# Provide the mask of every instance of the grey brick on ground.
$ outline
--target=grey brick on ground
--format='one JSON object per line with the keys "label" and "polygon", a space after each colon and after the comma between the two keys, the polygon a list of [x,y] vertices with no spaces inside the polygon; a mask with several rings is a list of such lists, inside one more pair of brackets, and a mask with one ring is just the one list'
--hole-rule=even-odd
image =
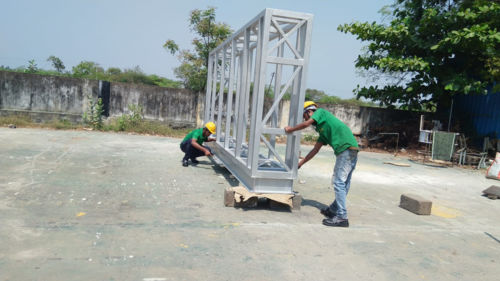
{"label": "grey brick on ground", "polygon": [[417,195],[411,194],[404,194],[402,195],[401,196],[400,203],[400,207],[418,215],[429,215],[431,214],[432,202],[421,197]]}

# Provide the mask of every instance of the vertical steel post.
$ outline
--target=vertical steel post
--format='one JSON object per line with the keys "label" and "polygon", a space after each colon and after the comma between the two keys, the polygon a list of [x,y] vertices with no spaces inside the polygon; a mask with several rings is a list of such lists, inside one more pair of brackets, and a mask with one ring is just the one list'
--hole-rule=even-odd
{"label": "vertical steel post", "polygon": [[244,32],[244,40],[242,54],[242,62],[240,66],[240,80],[239,107],[237,132],[236,143],[235,154],[237,158],[241,158],[241,149],[246,129],[246,116],[245,112],[247,111],[245,100],[246,100],[246,94],[247,84],[248,74],[247,76],[248,59],[249,55],[248,54],[249,37],[250,37],[248,28],[246,28]]}
{"label": "vertical steel post", "polygon": [[226,77],[225,78],[226,73],[225,69],[226,63],[226,48],[223,48],[220,52],[222,56],[221,60],[220,75],[220,84],[218,101],[217,120],[216,134],[217,138],[217,142],[221,142],[221,135],[220,133],[222,129],[223,104],[224,96],[225,85]]}
{"label": "vertical steel post", "polygon": [[242,73],[241,67],[243,59],[243,55],[238,55],[237,58],[238,62],[238,66],[239,67],[235,68],[236,74],[236,91],[235,95],[236,97],[234,105],[234,109],[235,111],[233,115],[234,116],[233,125],[233,138],[235,141],[234,157],[238,157],[241,155],[236,153],[236,144],[237,136],[239,121],[239,115],[241,111],[240,105],[241,87],[241,71]]}
{"label": "vertical steel post", "polygon": [[[310,19],[298,30],[297,39],[298,50],[304,61],[309,61],[310,49],[310,44],[312,32],[312,19]],[[297,111],[297,115],[300,116],[303,112],[303,103],[305,98],[306,84],[307,76],[308,64],[303,64],[302,69],[300,75],[300,79],[298,79],[299,95],[298,99],[299,103],[299,109]],[[293,175],[295,178],[297,174],[298,154],[300,147],[300,136],[295,141],[294,150],[295,154],[293,158]]]}
{"label": "vertical steel post", "polygon": [[253,129],[251,129],[252,156],[251,161],[251,172],[252,176],[256,176],[259,165],[259,161],[260,141],[262,133],[262,118],[265,94],[265,87],[267,63],[267,48],[269,37],[269,28],[271,20],[271,14],[269,10],[266,10],[265,16],[260,19],[258,34],[259,41],[257,43],[257,56],[255,71],[255,78],[253,102],[255,108],[252,108],[253,114],[253,119],[252,121]]}
{"label": "vertical steel post", "polygon": [[[250,108],[249,102],[251,94],[250,89],[251,89],[252,79],[251,71],[253,67],[254,59],[253,52],[255,51],[252,49],[250,50],[250,29],[247,34],[248,38],[245,48],[249,49],[247,53],[248,57],[247,65],[247,69],[245,71],[245,75],[247,76],[244,91],[244,121],[242,142],[245,142],[247,137],[247,131],[249,118],[249,114],[251,113],[252,108]],[[247,159],[246,166],[250,168],[250,162],[248,161],[249,157]],[[248,149],[248,156],[250,156],[250,149]]]}
{"label": "vertical steel post", "polygon": [[211,107],[210,109],[211,101],[212,81],[213,81],[212,77],[213,67],[213,56],[209,56],[208,67],[207,77],[206,92],[205,102],[204,115],[204,121],[207,122],[210,118],[210,113]]}
{"label": "vertical steel post", "polygon": [[252,141],[255,139],[256,132],[258,128],[257,119],[257,111],[259,106],[258,102],[260,97],[259,86],[261,76],[260,75],[260,66],[262,63],[262,55],[261,57],[263,37],[262,32],[263,22],[263,18],[260,18],[258,24],[256,38],[256,49],[254,73],[253,86],[252,92],[250,96],[252,100],[250,111],[250,128],[249,135],[248,156],[248,160],[247,164],[250,169],[251,167],[252,175],[254,172],[253,161],[254,157],[258,159],[260,140],[259,142]]}
{"label": "vertical steel post", "polygon": [[224,144],[225,150],[229,148],[231,124],[232,111],[233,95],[234,78],[235,50],[235,42],[234,39],[231,43],[230,63],[229,76],[229,80],[227,104],[226,117],[225,140]]}
{"label": "vertical steel post", "polygon": [[210,121],[214,122],[215,108],[216,93],[217,85],[217,80],[219,68],[218,65],[218,52],[213,53],[213,59],[214,63],[212,77],[212,82],[211,101],[210,120]]}
{"label": "vertical steel post", "polygon": [[[278,96],[281,90],[282,69],[283,65],[281,64],[276,64],[275,76],[274,93],[274,102],[278,102]],[[271,118],[271,126],[275,128],[276,127],[278,126],[278,118],[279,106],[273,113]],[[278,58],[282,58],[284,53],[284,46],[283,44],[277,48],[277,56]],[[276,136],[275,134],[271,134],[270,139],[270,143],[273,148],[275,147],[276,140]],[[268,158],[272,158],[271,157],[272,154],[270,149],[269,148],[268,154]],[[278,41],[281,40],[282,36],[281,35],[278,37]]]}

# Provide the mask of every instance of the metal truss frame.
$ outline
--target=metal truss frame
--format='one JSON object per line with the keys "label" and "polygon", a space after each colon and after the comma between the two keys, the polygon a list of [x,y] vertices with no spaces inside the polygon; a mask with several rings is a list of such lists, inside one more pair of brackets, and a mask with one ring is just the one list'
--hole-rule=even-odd
{"label": "metal truss frame", "polygon": [[[279,128],[278,121],[280,114],[280,102],[286,94],[290,94],[290,108],[288,116],[288,125],[293,126],[301,122],[306,88],[305,84],[309,58],[313,15],[274,9],[265,9],[253,19],[216,48],[209,55],[204,122],[213,121],[217,123],[216,142],[210,144],[216,156],[241,183],[251,192],[264,193],[293,193],[293,181],[297,176],[298,155],[301,133],[285,134],[284,128]],[[272,104],[268,110],[264,110],[266,84],[275,91]],[[275,145],[277,136],[286,136],[286,149],[280,154]],[[260,153],[263,148],[268,153]],[[270,76],[272,82],[266,83]]]}

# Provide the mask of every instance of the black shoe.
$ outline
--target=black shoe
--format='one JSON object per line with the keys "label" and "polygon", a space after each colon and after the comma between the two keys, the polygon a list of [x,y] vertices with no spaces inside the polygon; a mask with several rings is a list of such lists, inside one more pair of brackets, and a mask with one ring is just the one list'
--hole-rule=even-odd
{"label": "black shoe", "polygon": [[194,158],[192,158],[191,161],[193,164],[197,164],[200,162]]}
{"label": "black shoe", "polygon": [[325,208],[320,210],[321,214],[328,218],[333,218],[335,215],[336,214],[332,212],[329,207],[327,207]]}
{"label": "black shoe", "polygon": [[183,158],[182,162],[182,166],[187,167],[188,165],[188,160],[184,160]]}
{"label": "black shoe", "polygon": [[326,219],[325,219],[322,221],[323,225],[335,227],[349,227],[349,223],[347,219],[341,219],[335,216],[334,217]]}

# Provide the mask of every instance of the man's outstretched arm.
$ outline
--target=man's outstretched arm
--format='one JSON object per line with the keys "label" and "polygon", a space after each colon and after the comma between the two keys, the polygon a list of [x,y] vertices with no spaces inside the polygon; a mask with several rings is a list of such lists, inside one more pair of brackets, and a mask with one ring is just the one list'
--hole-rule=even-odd
{"label": "man's outstretched arm", "polygon": [[324,144],[320,142],[316,142],[316,143],[311,151],[307,154],[305,158],[301,160],[298,164],[298,169],[307,162],[315,156],[319,151]]}
{"label": "man's outstretched arm", "polygon": [[314,121],[311,117],[310,119],[299,124],[293,127],[287,126],[284,128],[286,133],[289,133],[306,128],[314,123]]}

